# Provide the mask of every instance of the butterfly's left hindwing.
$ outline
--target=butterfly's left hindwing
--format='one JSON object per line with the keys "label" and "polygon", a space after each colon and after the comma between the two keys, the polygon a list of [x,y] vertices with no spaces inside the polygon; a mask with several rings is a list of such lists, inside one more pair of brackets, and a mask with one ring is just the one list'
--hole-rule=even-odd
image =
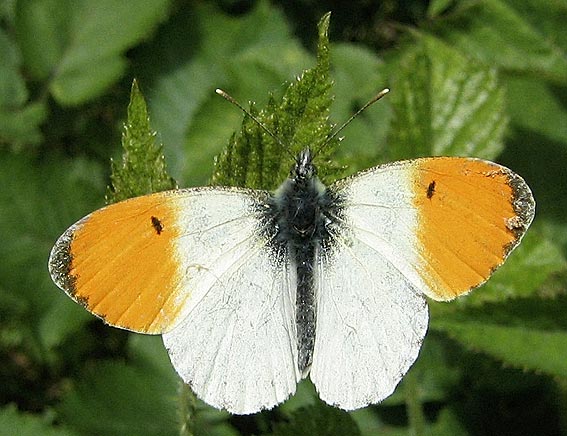
{"label": "butterfly's left hindwing", "polygon": [[317,326],[313,362],[310,375],[322,399],[330,404],[349,410],[379,402],[391,394],[403,376],[417,357],[428,323],[428,310],[420,285],[419,276],[413,267],[412,224],[416,216],[404,178],[389,167],[371,174],[342,180],[330,187],[342,200],[342,209],[337,215],[335,225],[329,227],[330,233],[328,247],[318,253],[315,269],[315,286],[317,297]]}

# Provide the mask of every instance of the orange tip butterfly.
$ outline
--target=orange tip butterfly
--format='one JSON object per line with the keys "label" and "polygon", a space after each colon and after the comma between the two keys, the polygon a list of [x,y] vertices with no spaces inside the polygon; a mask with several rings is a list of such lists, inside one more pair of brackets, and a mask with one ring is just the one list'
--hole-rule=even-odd
{"label": "orange tip butterfly", "polygon": [[91,213],[67,229],[54,245],[48,264],[53,281],[73,299],[110,325],[140,333],[161,334],[172,363],[181,378],[208,404],[241,415],[275,407],[295,392],[298,381],[309,376],[324,402],[350,411],[388,398],[417,357],[428,326],[427,298],[448,301],[483,284],[519,243],[534,217],[535,203],[529,188],[520,176],[498,164],[476,158],[436,157],[401,161],[375,167],[325,186],[318,180],[312,150],[306,149],[297,156],[290,175],[274,193],[234,187],[204,187],[161,192],[116,203]]}

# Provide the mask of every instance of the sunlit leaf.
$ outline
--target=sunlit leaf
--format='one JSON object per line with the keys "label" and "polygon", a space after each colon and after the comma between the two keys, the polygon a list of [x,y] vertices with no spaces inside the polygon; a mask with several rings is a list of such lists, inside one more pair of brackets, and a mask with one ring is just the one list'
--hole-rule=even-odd
{"label": "sunlit leaf", "polygon": [[567,38],[563,36],[567,9],[565,2],[542,2],[535,0],[508,1],[504,0],[483,0],[471,2],[462,2],[461,7],[446,20],[434,22],[431,31],[472,58],[478,59],[489,65],[497,66],[505,70],[533,74],[541,78],[565,84],[567,80]]}
{"label": "sunlit leaf", "polygon": [[434,155],[471,155],[488,159],[496,157],[503,147],[502,139],[507,120],[504,102],[504,90],[498,83],[496,69],[474,62],[435,38],[424,36],[418,36],[418,45],[404,55],[396,72],[396,79],[392,85],[391,101],[394,114],[394,118],[390,133],[389,150],[392,160],[412,157]]}
{"label": "sunlit leaf", "polygon": [[170,0],[149,0],[116,2],[112,0],[87,0],[71,2],[64,0],[26,0],[18,2],[17,10],[17,32],[26,67],[38,81],[49,79],[49,88],[54,97],[59,103],[67,105],[76,105],[99,95],[119,78],[126,68],[126,61],[123,55],[124,51],[140,41],[166,16]]}
{"label": "sunlit leaf", "polygon": [[14,404],[0,409],[0,434],[6,435],[29,436],[78,436],[80,434],[60,426],[56,427],[52,425],[49,421],[36,415],[28,413],[23,413],[18,411]]}

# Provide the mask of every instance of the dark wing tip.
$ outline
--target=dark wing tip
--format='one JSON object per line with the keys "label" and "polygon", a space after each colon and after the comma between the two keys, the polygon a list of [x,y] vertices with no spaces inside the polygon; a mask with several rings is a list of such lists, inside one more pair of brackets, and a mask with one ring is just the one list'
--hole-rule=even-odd
{"label": "dark wing tip", "polygon": [[506,224],[507,228],[514,235],[515,239],[505,248],[508,255],[520,242],[533,220],[535,215],[535,201],[532,193],[529,187],[522,177],[510,170],[507,169],[508,183],[512,190],[512,206],[516,215],[508,220]]}
{"label": "dark wing tip", "polygon": [[48,266],[51,277],[55,284],[71,296],[75,294],[76,286],[75,288],[76,279],[71,273],[73,257],[71,253],[71,245],[76,225],[74,225],[68,229],[59,237],[51,251],[48,263]]}
{"label": "dark wing tip", "polygon": [[532,193],[529,187],[522,177],[510,171],[509,178],[509,184],[512,189],[512,195],[513,207],[517,217],[514,223],[510,226],[518,230],[520,238],[523,235],[532,222],[535,215],[535,201]]}

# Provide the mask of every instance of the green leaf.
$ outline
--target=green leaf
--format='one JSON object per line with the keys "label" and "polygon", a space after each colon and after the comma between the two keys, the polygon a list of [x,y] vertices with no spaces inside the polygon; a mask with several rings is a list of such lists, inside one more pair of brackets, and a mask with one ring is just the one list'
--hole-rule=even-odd
{"label": "green leaf", "polygon": [[[265,2],[258,2],[248,13],[235,17],[230,17],[209,4],[201,3],[194,7],[186,7],[175,18],[153,44],[142,52],[141,67],[146,72],[143,78],[149,89],[148,97],[154,125],[167,145],[166,153],[171,171],[180,182],[203,184],[207,182],[213,169],[213,158],[221,149],[227,138],[241,124],[241,114],[213,92],[217,87],[223,88],[239,100],[256,100],[263,103],[267,101],[266,90],[278,88],[284,82],[299,73],[312,58],[292,35],[292,31],[282,12]],[[152,60],[156,58],[164,59],[157,67]]]}
{"label": "green leaf", "polygon": [[79,434],[60,426],[54,427],[47,419],[27,413],[19,413],[15,405],[10,405],[0,409],[0,434],[6,435],[29,436],[78,436]]}
{"label": "green leaf", "polygon": [[427,11],[428,18],[433,18],[438,16],[450,7],[454,2],[454,0],[432,0],[429,4]]}
{"label": "green leaf", "polygon": [[[17,3],[16,14],[16,32],[26,67],[32,77],[38,80],[47,80],[64,54],[71,30],[69,22],[72,18],[71,2],[59,0],[22,0]],[[43,42],[38,45],[38,41]]]}
{"label": "green leaf", "polygon": [[29,95],[24,81],[20,73],[21,63],[20,55],[14,42],[0,29],[0,67],[0,143],[10,143],[15,148],[27,144],[38,144],[42,137],[39,127],[46,117],[45,103],[28,103]]}
{"label": "green leaf", "polygon": [[26,145],[37,145],[42,139],[42,135],[40,127],[47,117],[47,112],[44,103],[31,103],[13,110],[4,110],[0,107],[0,143],[6,142],[11,144],[12,148],[17,150],[22,148]]}
{"label": "green leaf", "polygon": [[567,153],[567,109],[564,102],[563,91],[552,86],[539,78],[531,78],[512,76],[506,78],[506,96],[508,112],[511,119],[511,123],[514,128],[535,132],[557,142]]}
{"label": "green leaf", "polygon": [[0,107],[13,106],[22,104],[28,97],[28,93],[24,82],[19,74],[18,70],[21,66],[21,60],[15,44],[1,28],[0,30],[0,55],[3,60],[0,64]]}
{"label": "green leaf", "polygon": [[67,394],[56,409],[61,419],[70,427],[84,434],[97,434],[119,436],[141,435],[168,436],[178,435],[175,397],[176,397],[177,384],[174,377],[164,378],[162,371],[153,371],[146,368],[137,368],[134,361],[127,365],[113,361],[97,363],[86,371],[76,383],[73,390]]}
{"label": "green leaf", "polygon": [[460,8],[452,13],[449,19],[435,22],[430,30],[438,36],[471,57],[480,60],[489,65],[497,66],[508,71],[526,73],[563,84],[567,83],[567,35],[565,35],[565,19],[567,15],[567,4],[563,2],[544,2],[533,0],[507,1],[498,0],[482,0],[470,2],[462,2]]}
{"label": "green leaf", "polygon": [[438,334],[429,333],[425,338],[418,359],[408,372],[408,376],[413,377],[417,388],[411,389],[407,382],[405,377],[393,394],[385,400],[384,406],[398,406],[406,404],[410,392],[421,404],[437,402],[441,403],[450,397],[453,386],[458,383],[461,377],[461,369],[451,365],[447,345]]}
{"label": "green leaf", "polygon": [[[334,83],[333,91],[335,95],[333,105],[330,109],[332,120],[340,124],[354,113],[380,91],[390,85],[385,79],[386,75],[382,72],[383,66],[376,54],[357,45],[344,43],[332,45],[332,71]],[[344,138],[337,148],[337,158],[349,168],[349,173],[378,164],[386,156],[387,135],[389,131],[392,115],[389,95],[378,103],[359,115],[344,131]]]}
{"label": "green leaf", "polygon": [[[325,152],[335,144],[336,140],[329,144],[324,149],[320,149],[331,130],[328,117],[331,100],[331,89],[332,83],[329,77],[329,43],[327,34],[329,22],[329,13],[319,23],[318,61],[316,67],[306,71],[295,81],[290,84],[279,102],[272,98],[268,103],[267,108],[259,112],[252,106],[251,113],[283,143],[278,143],[259,126],[246,116],[241,132],[233,137],[225,151],[217,158],[213,184],[244,186],[253,188],[274,189],[286,178],[291,164],[284,156],[293,156],[308,147],[319,153],[319,159],[323,161]],[[324,168],[320,175],[324,180],[325,174]]]}
{"label": "green leaf", "polygon": [[135,80],[132,86],[130,102],[128,108],[128,120],[124,128],[122,140],[123,154],[121,163],[112,162],[112,186],[107,189],[107,203],[117,202],[125,199],[152,193],[177,188],[176,183],[167,173],[162,144],[156,144],[156,133],[151,130],[149,116],[144,98]]}
{"label": "green leaf", "polygon": [[54,97],[59,103],[67,105],[78,105],[99,95],[119,78],[126,68],[126,62],[123,53],[147,36],[166,15],[171,0],[151,0],[114,2],[114,0],[83,0],[79,1],[57,0],[25,0],[18,2],[16,28],[26,67],[36,80],[49,80],[49,88]]}
{"label": "green leaf", "polygon": [[463,421],[459,414],[447,408],[441,410],[435,422],[426,427],[425,436],[455,436],[453,435],[466,436],[471,434],[466,428],[462,421]]}
{"label": "green leaf", "polygon": [[[494,313],[481,318],[479,313],[476,320],[471,316],[468,320],[448,317],[450,316],[432,318],[431,329],[443,332],[469,349],[487,354],[511,366],[527,369],[556,376],[567,377],[567,328],[550,330],[539,328],[524,327],[519,317],[510,311],[509,317],[513,315],[517,320],[517,325],[510,325],[498,324]],[[542,306],[547,307],[536,301],[531,301],[526,311],[531,316],[547,319],[548,315],[541,312]],[[567,307],[565,301],[561,301],[561,310],[564,314]]]}
{"label": "green leaf", "polygon": [[9,25],[13,25],[14,17],[15,13],[14,12],[16,0],[6,0],[0,3],[0,18]]}
{"label": "green leaf", "polygon": [[355,422],[349,414],[339,409],[321,404],[317,406],[311,406],[299,409],[295,411],[286,423],[277,423],[274,427],[273,436],[294,436],[300,434],[306,434],[315,436],[322,435],[360,435],[360,431]]}
{"label": "green leaf", "polygon": [[504,90],[498,83],[496,70],[466,58],[437,39],[425,36],[419,36],[416,48],[407,52],[400,61],[390,99],[393,108],[394,118],[391,128],[389,146],[392,160],[432,155],[472,155],[488,159],[495,158],[503,148],[502,139],[507,120],[504,105]]}
{"label": "green leaf", "polygon": [[[0,157],[0,209],[5,212],[0,215],[0,232],[3,236],[3,241],[0,245],[0,283],[0,311],[7,315],[2,317],[2,329],[14,329],[19,335],[18,342],[30,348],[36,358],[46,358],[41,353],[60,343],[66,336],[84,322],[87,314],[53,284],[47,271],[47,261],[50,250],[56,239],[66,228],[99,204],[103,184],[100,167],[81,159],[70,162],[61,158],[42,161],[37,161],[3,152]],[[19,303],[15,306],[10,303],[15,300]]]}

